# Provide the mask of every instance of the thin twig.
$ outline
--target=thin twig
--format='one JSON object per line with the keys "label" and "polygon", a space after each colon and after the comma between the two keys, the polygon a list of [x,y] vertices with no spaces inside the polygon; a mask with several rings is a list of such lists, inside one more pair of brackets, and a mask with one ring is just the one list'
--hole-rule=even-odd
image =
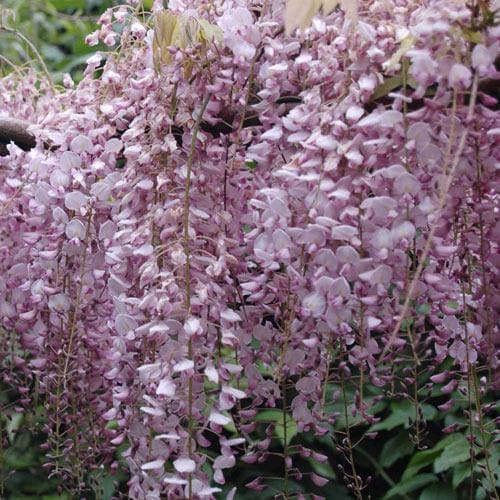
{"label": "thin twig", "polygon": [[[184,252],[186,260],[185,267],[185,297],[186,313],[189,318],[191,311],[191,280],[190,257],[189,220],[190,198],[191,175],[197,138],[201,123],[202,117],[212,94],[207,94],[202,104],[201,108],[194,124],[189,155],[187,161],[184,200],[183,236]],[[188,456],[192,457],[193,451],[193,382],[191,376],[188,382],[188,440],[187,444],[188,450]],[[192,499],[192,474],[189,474],[188,485],[188,495],[190,500]],[[193,354],[192,337],[188,341],[188,356],[191,360]]]}
{"label": "thin twig", "polygon": [[42,57],[34,45],[27,37],[17,30],[15,29],[4,26],[0,26],[0,30],[4,31],[18,37],[29,46],[31,50],[36,57],[49,83],[53,86],[53,81],[49,71]]}

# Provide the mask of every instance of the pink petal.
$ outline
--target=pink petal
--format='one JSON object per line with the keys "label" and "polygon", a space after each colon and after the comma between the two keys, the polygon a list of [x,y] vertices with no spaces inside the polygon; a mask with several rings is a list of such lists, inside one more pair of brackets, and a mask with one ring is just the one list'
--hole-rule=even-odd
{"label": "pink petal", "polygon": [[159,459],[143,464],[141,467],[142,470],[151,470],[158,469],[164,466],[165,460],[161,459]]}
{"label": "pink petal", "polygon": [[195,461],[189,458],[179,458],[173,462],[174,468],[180,473],[193,473],[196,469],[196,465]]}

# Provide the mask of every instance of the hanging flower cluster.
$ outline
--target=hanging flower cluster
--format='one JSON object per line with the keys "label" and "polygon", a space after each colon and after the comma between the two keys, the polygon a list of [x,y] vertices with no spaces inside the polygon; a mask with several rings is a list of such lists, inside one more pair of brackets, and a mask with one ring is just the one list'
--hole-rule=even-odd
{"label": "hanging flower cluster", "polygon": [[[250,463],[266,460],[274,431],[271,425],[263,434],[257,417],[263,408],[278,408],[304,432],[328,435],[338,416],[328,411],[332,385],[352,381],[357,390],[350,409],[368,423],[376,421],[363,390],[368,383],[384,390],[395,378],[395,365],[409,362],[432,369],[450,357],[456,369],[434,373],[432,382],[444,384],[443,393],[452,394],[459,378],[478,362],[487,363],[494,378],[498,343],[498,208],[499,121],[496,99],[481,90],[480,80],[499,78],[494,61],[500,45],[500,27],[478,28],[473,43],[464,36],[465,27],[478,22],[463,1],[374,1],[360,8],[357,22],[340,10],[314,18],[310,27],[287,36],[283,27],[284,1],[251,2],[239,0],[185,2],[174,0],[165,12],[158,1],[149,26],[129,6],[107,11],[87,43],[122,44],[117,54],[89,58],[84,80],[75,86],[68,76],[62,93],[43,88],[34,96],[36,77],[11,75],[0,80],[0,113],[31,120],[38,145],[29,152],[8,144],[8,155],[0,158],[0,320],[3,330],[15,334],[15,352],[6,345],[5,378],[14,366],[36,380],[48,403],[47,454],[54,469],[68,475],[70,455],[95,465],[112,460],[114,447],[128,443],[124,454],[131,474],[129,498],[215,498],[226,472],[239,461]],[[295,475],[294,453],[310,456],[311,450],[293,448],[284,454],[285,469]],[[247,486],[259,490],[265,486],[258,478]]]}

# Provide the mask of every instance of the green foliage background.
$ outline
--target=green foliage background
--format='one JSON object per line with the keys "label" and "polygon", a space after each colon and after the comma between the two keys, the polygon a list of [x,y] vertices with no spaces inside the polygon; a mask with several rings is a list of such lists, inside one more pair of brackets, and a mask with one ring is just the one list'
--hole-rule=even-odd
{"label": "green foliage background", "polygon": [[[347,427],[354,442],[353,457],[357,473],[365,480],[372,478],[364,491],[363,498],[377,500],[486,500],[494,497],[494,488],[500,487],[500,449],[493,441],[498,404],[494,410],[483,416],[483,433],[476,427],[471,431],[474,438],[472,447],[467,437],[470,429],[466,415],[468,403],[462,392],[466,382],[462,381],[451,396],[456,403],[445,413],[437,408],[448,398],[441,393],[441,385],[435,385],[429,392],[425,388],[431,374],[425,370],[419,377],[420,386],[418,401],[402,393],[385,392],[367,384],[365,401],[374,403],[371,412],[381,419],[369,427],[360,416],[347,411],[355,397],[355,385],[347,383],[342,397],[326,406],[329,414],[338,414],[336,425],[329,425],[329,434],[319,437],[310,432],[301,434],[288,413],[285,433],[282,407],[261,409],[256,418],[260,424],[260,440],[265,437],[264,428],[271,424],[274,428],[270,450],[275,453],[263,465],[238,463],[227,475],[221,499],[234,487],[238,487],[237,500],[252,500],[256,492],[246,490],[244,485],[262,475],[269,477],[264,482],[270,487],[259,494],[260,500],[272,500],[282,487],[282,460],[274,458],[287,446],[304,446],[328,458],[323,464],[309,458],[296,456],[293,464],[304,474],[300,482],[290,478],[288,489],[294,499],[299,492],[315,493],[329,500],[353,500],[355,496],[346,488],[340,464],[350,474],[349,465],[336,446],[344,439]],[[39,445],[45,441],[43,429],[48,417],[42,396],[37,394],[36,383],[31,386],[30,408],[23,408],[19,403],[22,396],[6,384],[0,384],[0,498],[8,500],[69,500],[73,499],[108,500],[127,497],[127,467],[121,455],[129,445],[125,442],[115,451],[115,459],[121,465],[113,473],[106,464],[92,470],[85,464],[73,464],[85,487],[77,494],[73,482],[49,477],[44,465],[48,461]],[[326,486],[318,487],[311,482],[310,472],[331,480]],[[491,467],[497,484],[491,485],[485,472],[486,467]],[[237,436],[237,432],[233,425],[224,427],[228,438]],[[342,389],[335,384],[328,384],[327,394]],[[446,361],[438,370],[450,369],[451,361]],[[373,439],[361,438],[369,432],[377,432]],[[447,435],[442,432],[443,427],[455,425]],[[217,451],[207,448],[207,454],[216,456]],[[374,398],[385,396],[375,404]],[[475,458],[471,466],[471,452]],[[485,401],[495,407],[494,401]],[[414,420],[418,412],[418,423]]]}
{"label": "green foliage background", "polygon": [[[121,4],[121,0],[0,0],[0,24],[19,32],[31,41],[40,54],[56,82],[61,82],[63,73],[70,73],[76,81],[81,78],[86,59],[97,50],[104,50],[105,46],[90,47],[84,44],[85,35],[96,29],[99,16],[106,8]],[[34,53],[21,38],[10,32],[0,30],[0,65],[0,74],[11,71],[12,67],[5,59],[19,67],[29,64],[39,67]]]}

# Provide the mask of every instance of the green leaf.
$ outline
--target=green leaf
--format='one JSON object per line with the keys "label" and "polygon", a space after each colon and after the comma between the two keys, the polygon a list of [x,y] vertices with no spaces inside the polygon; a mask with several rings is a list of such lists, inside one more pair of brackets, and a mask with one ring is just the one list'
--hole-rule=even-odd
{"label": "green leaf", "polygon": [[455,434],[455,440],[445,448],[440,456],[436,460],[434,463],[434,472],[439,473],[449,469],[457,464],[465,461],[470,458],[470,444],[464,436],[460,434]]}
{"label": "green leaf", "polygon": [[[409,419],[415,419],[415,405],[406,399],[405,401],[396,402],[392,402],[390,406],[391,412],[387,418],[375,424],[370,427],[370,432],[384,430],[391,430],[399,426],[409,427]],[[432,405],[426,404],[419,405],[426,420],[431,420],[437,415],[437,410]]]}
{"label": "green leaf", "polygon": [[115,168],[121,169],[125,167],[126,163],[126,159],[123,157],[119,157],[116,159]]}
{"label": "green leaf", "polygon": [[18,434],[14,446],[16,450],[22,451],[26,450],[32,447],[31,444],[32,437],[29,431],[24,430],[24,431]]}
{"label": "green leaf", "polygon": [[397,435],[385,442],[380,457],[380,464],[384,467],[390,467],[398,460],[404,456],[411,454],[414,448],[414,444],[410,440],[407,432],[401,430]]}
{"label": "green leaf", "polygon": [[51,3],[57,10],[62,11],[68,10],[72,8],[73,9],[79,9],[84,10],[85,8],[85,0],[51,0]]}
{"label": "green leaf", "polygon": [[[333,403],[330,400],[325,407],[325,413],[331,414],[333,413],[337,414],[335,426],[335,430],[341,430],[345,429],[347,425],[344,408],[344,398],[341,397]],[[387,405],[386,401],[383,400],[373,403],[374,396],[368,396],[364,399],[370,406],[370,411],[373,416],[383,411]],[[352,416],[349,409],[347,417],[351,428],[352,427],[361,424],[366,420],[364,418],[359,411],[356,416]],[[349,387],[346,391],[347,406],[350,408],[355,396],[354,390]],[[328,384],[327,393],[333,394],[332,393],[339,388],[334,384]]]}
{"label": "green leaf", "polygon": [[117,420],[112,420],[108,422],[107,422],[105,426],[106,429],[115,430],[119,428],[119,425]]}
{"label": "green leaf", "polygon": [[328,463],[319,463],[312,459],[308,459],[308,461],[315,472],[321,476],[325,477],[329,479],[334,480],[336,479],[336,473]]}
{"label": "green leaf", "polygon": [[250,171],[251,171],[255,170],[257,166],[257,162],[254,160],[246,160],[245,163],[246,168]]}
{"label": "green leaf", "polygon": [[[23,470],[9,471],[4,484],[7,491],[15,492],[20,496],[29,495],[30,500],[34,498],[40,499],[43,494],[48,494],[57,490],[57,486],[60,484],[60,480],[53,478],[48,480],[46,471],[41,471],[40,469],[30,468],[31,469]],[[11,495],[7,499],[12,500],[18,497]]]}
{"label": "green leaf", "polygon": [[[256,420],[262,422],[271,423],[275,425],[274,434],[282,443],[285,443],[285,428],[283,424],[283,413],[281,410],[269,409],[260,412],[256,417]],[[286,420],[286,444],[289,444],[292,439],[297,433],[297,425],[290,415],[287,413]]]}
{"label": "green leaf", "polygon": [[438,478],[433,474],[421,474],[408,479],[400,481],[399,483],[390,489],[384,497],[385,500],[415,491],[432,482],[436,482]]}
{"label": "green leaf", "polygon": [[403,474],[402,477],[403,480],[410,478],[423,468],[428,466],[433,463],[436,458],[441,452],[441,450],[430,449],[432,450],[425,450],[418,452],[413,456]]}
{"label": "green leaf", "polygon": [[111,500],[112,497],[115,491],[115,479],[108,475],[103,475],[100,479],[99,484],[100,488],[99,493],[100,493],[99,497],[103,500]]}
{"label": "green leaf", "polygon": [[465,39],[466,39],[474,44],[480,44],[482,41],[482,36],[481,31],[470,29],[472,28],[463,28],[462,33]]}
{"label": "green leaf", "polygon": [[477,487],[476,493],[475,500],[484,500],[487,498],[487,494],[485,489],[483,487],[479,487],[478,489]]}
{"label": "green leaf", "polygon": [[64,53],[56,46],[48,44],[42,44],[40,51],[44,59],[49,61],[53,63],[59,63],[65,59]]}
{"label": "green leaf", "polygon": [[443,484],[433,484],[424,490],[419,497],[419,500],[455,500],[456,498],[454,491],[447,485]]}
{"label": "green leaf", "polygon": [[232,418],[231,420],[228,424],[224,425],[224,429],[230,433],[230,434],[235,435],[239,432],[238,431],[234,423],[234,421]]}
{"label": "green leaf", "polygon": [[400,63],[401,59],[414,45],[417,39],[411,34],[405,37],[401,42],[400,46],[396,52],[392,56],[389,60],[384,63],[384,67],[389,70],[393,68]]}
{"label": "green leaf", "polygon": [[414,319],[412,318],[406,318],[402,321],[401,326],[401,331],[406,332],[411,329],[414,323]]}
{"label": "green leaf", "polygon": [[9,441],[12,444],[14,441],[17,432],[20,428],[24,420],[24,413],[13,413],[10,417],[6,417],[7,422],[6,429]]}
{"label": "green leaf", "polygon": [[459,464],[458,464],[453,468],[452,485],[453,489],[457,489],[460,484],[467,478],[471,476],[471,467],[470,462],[464,462]]}
{"label": "green leaf", "polygon": [[20,450],[13,447],[8,448],[4,455],[4,462],[7,468],[15,470],[26,469],[36,465],[36,456],[34,448],[31,448],[27,450]]}
{"label": "green leaf", "polygon": [[200,25],[200,32],[202,38],[209,43],[213,41],[221,44],[224,38],[223,31],[216,25],[212,24],[207,21],[203,19],[199,19],[198,21]]}
{"label": "green leaf", "polygon": [[[375,101],[386,96],[394,90],[403,86],[404,81],[402,73],[386,78],[385,78],[382,84],[376,87],[371,97],[370,101]],[[413,79],[409,78],[407,82],[409,86],[416,88],[416,83]]]}
{"label": "green leaf", "polygon": [[431,308],[430,304],[418,304],[415,309],[417,314],[422,315],[426,315],[430,313],[431,312]]}
{"label": "green leaf", "polygon": [[25,479],[22,484],[22,490],[28,493],[37,494],[37,499],[43,494],[49,494],[57,490],[57,486],[62,482],[58,479],[54,478],[48,479],[45,472],[41,472],[33,473],[33,468],[28,471],[22,471],[26,474]]}
{"label": "green leaf", "polygon": [[431,449],[419,451],[413,455],[407,467],[402,476],[402,481],[411,478],[423,468],[428,466],[433,463],[435,459],[439,456],[444,448],[455,440],[458,433],[446,436]]}

